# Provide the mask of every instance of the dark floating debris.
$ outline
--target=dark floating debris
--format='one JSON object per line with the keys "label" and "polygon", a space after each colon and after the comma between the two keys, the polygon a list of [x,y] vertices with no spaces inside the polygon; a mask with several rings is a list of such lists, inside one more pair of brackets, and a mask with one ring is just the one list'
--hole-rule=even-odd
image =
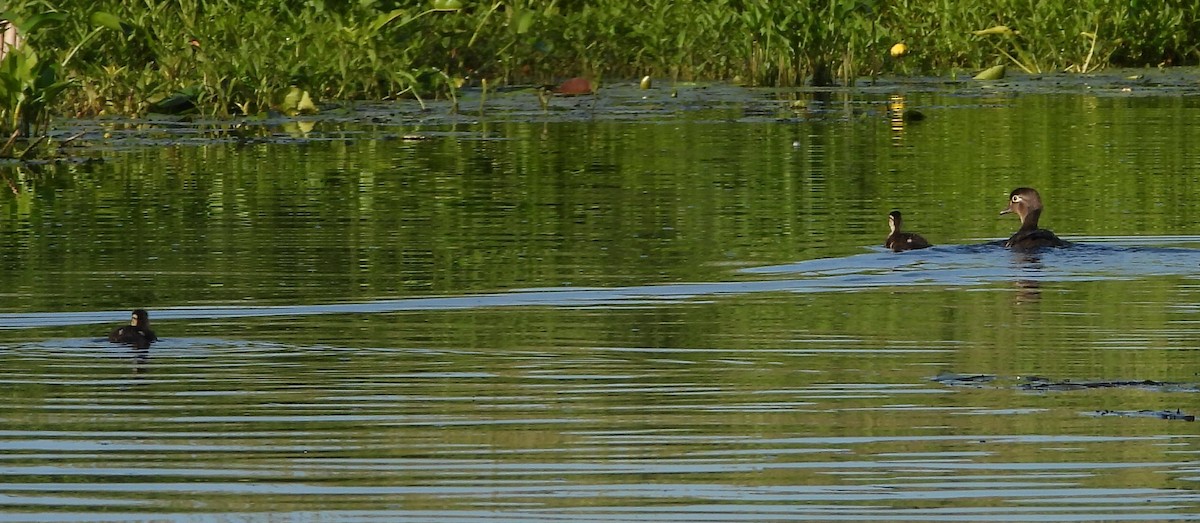
{"label": "dark floating debris", "polygon": [[1178,409],[1173,411],[1167,410],[1151,410],[1123,411],[1103,410],[1084,413],[1086,415],[1097,417],[1115,416],[1120,417],[1144,417],[1161,419],[1166,420],[1177,420],[1191,422],[1195,421],[1195,416],[1183,413]]}
{"label": "dark floating debris", "polygon": [[909,122],[917,122],[925,120],[926,117],[925,114],[918,110],[913,109],[910,109],[903,111],[902,116],[903,120]]}
{"label": "dark floating debris", "polygon": [[970,375],[945,372],[929,379],[949,386],[966,387],[981,387],[986,384],[993,382],[997,377],[993,375],[980,374]]}
{"label": "dark floating debris", "polygon": [[[1016,390],[1040,392],[1060,392],[1080,390],[1111,388],[1132,388],[1160,392],[1200,392],[1200,385],[1194,384],[1145,380],[1103,380],[1085,381],[1053,380],[1039,376],[1017,377]],[[1166,420],[1195,421],[1195,415],[1183,413],[1179,408],[1175,410],[1147,410],[1125,411],[1103,410],[1087,412],[1082,414],[1097,417],[1113,416],[1122,417],[1145,417]],[[1000,378],[994,375],[980,374],[963,374],[944,372],[928,379],[949,386],[983,388],[987,386],[1003,388],[993,383]]]}
{"label": "dark floating debris", "polygon": [[1006,380],[994,375],[980,374],[961,374],[949,372],[943,372],[929,380],[950,386],[969,387],[980,387],[1000,381],[1016,381],[1014,387],[1019,390],[1039,392],[1067,391],[1110,388],[1133,388],[1161,392],[1200,392],[1200,385],[1192,383],[1168,382],[1149,380],[1087,380],[1083,381],[1055,380],[1038,376],[1019,377],[1014,380]]}
{"label": "dark floating debris", "polygon": [[[1031,375],[1031,377],[1016,378],[1015,390],[1039,392],[1060,392],[1097,389],[1138,389],[1156,392],[1200,392],[1200,385],[1167,381],[1155,381],[1151,379],[1131,380],[1089,380],[1083,381],[1057,380]],[[1093,410],[1083,414],[1089,416],[1152,417],[1159,420],[1182,421],[1196,421],[1195,414],[1184,414],[1181,409],[1173,410]],[[997,376],[990,374],[962,374],[951,372],[944,372],[929,379],[946,386],[973,387],[980,389],[989,386],[999,389],[1004,386],[996,384]]]}
{"label": "dark floating debris", "polygon": [[1108,388],[1133,388],[1165,392],[1200,392],[1200,388],[1195,384],[1191,384],[1171,382],[1163,382],[1151,380],[1093,380],[1087,381],[1053,380],[1041,377],[1027,377],[1016,387],[1021,390],[1034,391],[1063,391]]}

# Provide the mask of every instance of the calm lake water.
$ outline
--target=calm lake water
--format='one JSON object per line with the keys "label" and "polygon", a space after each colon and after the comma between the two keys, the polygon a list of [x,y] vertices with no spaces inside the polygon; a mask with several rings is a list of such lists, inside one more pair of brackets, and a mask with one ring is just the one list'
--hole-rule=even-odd
{"label": "calm lake water", "polygon": [[[1195,426],[1200,360],[1200,92],[1139,81],[1090,86],[1085,81],[1048,78],[1022,87],[926,82],[817,93],[682,85],[677,92],[612,86],[599,98],[554,99],[545,113],[528,91],[495,94],[482,114],[469,92],[456,116],[445,105],[405,103],[334,110],[302,126],[279,119],[230,133],[214,122],[67,122],[90,132],[81,154],[101,160],[36,168],[0,167],[0,392],[0,521],[879,521],[1200,520],[1200,443]],[[1020,255],[989,243],[1016,230],[1017,218],[999,215],[1012,188],[1038,187],[1047,205],[1041,223],[1078,244],[1067,249]],[[147,307],[161,340],[145,351],[103,341],[137,307]],[[936,247],[897,255],[882,249],[893,208]],[[922,122],[891,117],[905,108],[922,112]]]}

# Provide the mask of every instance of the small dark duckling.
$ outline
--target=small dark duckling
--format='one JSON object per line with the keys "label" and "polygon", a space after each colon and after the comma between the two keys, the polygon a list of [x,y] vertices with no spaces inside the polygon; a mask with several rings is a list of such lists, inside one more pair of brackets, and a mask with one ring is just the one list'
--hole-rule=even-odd
{"label": "small dark duckling", "polygon": [[932,246],[927,240],[918,234],[912,233],[901,232],[902,226],[902,214],[898,211],[892,211],[889,215],[889,219],[890,233],[885,242],[885,246],[895,252],[927,248]]}
{"label": "small dark duckling", "polygon": [[116,343],[124,343],[133,345],[138,348],[148,348],[150,344],[157,340],[156,336],[149,326],[148,312],[143,309],[137,309],[132,311],[130,325],[116,328],[108,335],[108,341]]}
{"label": "small dark duckling", "polygon": [[1014,190],[1010,193],[1009,204],[1000,214],[1016,213],[1021,218],[1021,227],[1003,244],[1007,248],[1018,250],[1032,250],[1044,247],[1066,247],[1071,244],[1059,238],[1050,230],[1038,228],[1038,220],[1043,208],[1039,194],[1034,188],[1022,187]]}

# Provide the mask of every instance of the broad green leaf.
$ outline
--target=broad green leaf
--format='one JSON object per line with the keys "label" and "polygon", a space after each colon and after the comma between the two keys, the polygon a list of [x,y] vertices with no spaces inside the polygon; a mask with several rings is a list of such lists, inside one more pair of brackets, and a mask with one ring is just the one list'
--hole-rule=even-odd
{"label": "broad green leaf", "polygon": [[50,12],[31,16],[23,20],[11,19],[10,21],[26,34],[30,34],[35,32],[43,26],[49,24],[61,22],[67,19],[66,14]]}
{"label": "broad green leaf", "polygon": [[54,84],[57,79],[57,72],[55,67],[51,64],[43,64],[37,72],[37,76],[32,87],[36,90],[42,90]]}
{"label": "broad green leaf", "polygon": [[998,80],[1004,78],[1006,69],[1004,64],[999,65],[988,68],[974,76],[974,80]]}
{"label": "broad green leaf", "polygon": [[1012,36],[1016,32],[1004,25],[999,25],[982,30],[973,31],[973,34],[977,36],[999,35],[1006,36]]}
{"label": "broad green leaf", "polygon": [[118,17],[107,12],[101,11],[96,11],[90,15],[90,21],[93,26],[103,27],[117,31],[123,31],[122,22]]}
{"label": "broad green leaf", "polygon": [[310,95],[307,91],[302,91],[300,99],[297,104],[296,107],[297,112],[301,114],[313,114],[317,112],[317,107]]}
{"label": "broad green leaf", "polygon": [[296,86],[292,86],[281,90],[276,95],[276,105],[278,110],[288,115],[307,114],[317,113],[317,108],[308,92]]}
{"label": "broad green leaf", "polygon": [[149,111],[153,113],[166,114],[182,114],[194,111],[196,108],[196,97],[194,96],[185,90],[172,94],[160,100],[150,104]]}
{"label": "broad green leaf", "polygon": [[[394,10],[380,15],[370,24],[369,31],[372,33],[376,33],[391,22],[405,14],[404,9],[396,9]],[[411,20],[407,20],[400,24],[403,25]]]}
{"label": "broad green leaf", "polygon": [[516,19],[516,34],[524,34],[529,30],[535,20],[535,12],[528,10],[520,12]]}

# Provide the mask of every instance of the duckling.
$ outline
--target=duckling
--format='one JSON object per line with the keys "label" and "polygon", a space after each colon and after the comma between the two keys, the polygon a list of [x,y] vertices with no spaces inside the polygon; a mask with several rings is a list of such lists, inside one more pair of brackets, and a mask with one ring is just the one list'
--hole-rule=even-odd
{"label": "duckling", "polygon": [[1021,220],[1021,227],[1003,244],[1007,248],[1018,250],[1032,250],[1044,247],[1066,247],[1071,244],[1059,238],[1050,230],[1038,228],[1038,222],[1043,206],[1039,194],[1034,188],[1020,187],[1011,192],[1009,198],[1009,206],[999,214],[1017,213]]}
{"label": "duckling", "polygon": [[120,343],[131,344],[138,348],[148,348],[150,344],[157,340],[155,333],[149,328],[149,320],[147,311],[143,309],[132,310],[130,324],[127,326],[122,326],[115,329],[108,334],[108,341],[116,343]]}
{"label": "duckling", "polygon": [[898,211],[892,211],[889,215],[889,219],[890,233],[885,242],[885,247],[892,249],[895,252],[927,248],[932,246],[927,240],[918,234],[912,233],[901,232],[902,224],[902,214]]}

